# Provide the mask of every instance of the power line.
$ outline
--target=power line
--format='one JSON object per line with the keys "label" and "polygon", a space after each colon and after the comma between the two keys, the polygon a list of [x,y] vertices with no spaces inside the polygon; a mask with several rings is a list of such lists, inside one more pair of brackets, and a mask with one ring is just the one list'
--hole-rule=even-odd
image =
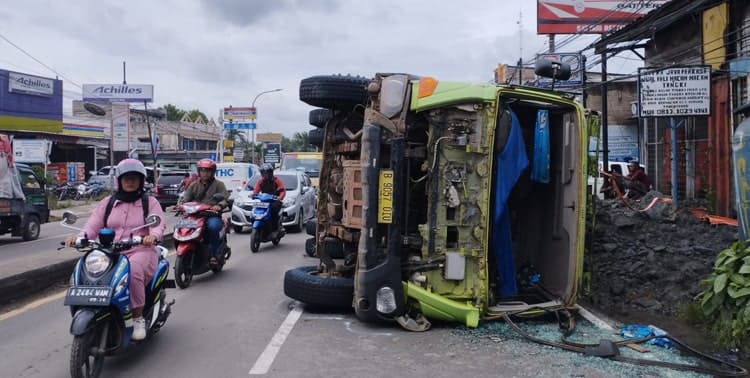
{"label": "power line", "polygon": [[72,80],[63,75],[53,68],[47,65],[40,60],[35,57],[25,50],[11,41],[7,38],[0,32],[0,38],[4,40],[11,45],[32,59],[52,72],[66,80],[76,86],[82,89],[81,85],[78,84]]}

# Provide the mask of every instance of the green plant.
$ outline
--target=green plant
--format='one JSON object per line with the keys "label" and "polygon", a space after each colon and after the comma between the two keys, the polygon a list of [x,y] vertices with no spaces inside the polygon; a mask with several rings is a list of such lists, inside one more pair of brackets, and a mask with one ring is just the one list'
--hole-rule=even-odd
{"label": "green plant", "polygon": [[740,347],[750,339],[750,243],[746,241],[738,241],[719,253],[713,267],[711,274],[705,279],[701,281],[705,288],[698,296],[703,313],[719,343],[726,347]]}

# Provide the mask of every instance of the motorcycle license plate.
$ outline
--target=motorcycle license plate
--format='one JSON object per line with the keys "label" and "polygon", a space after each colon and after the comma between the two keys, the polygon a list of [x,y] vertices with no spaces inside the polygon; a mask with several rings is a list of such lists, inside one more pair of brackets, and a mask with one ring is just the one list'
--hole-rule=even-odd
{"label": "motorcycle license plate", "polygon": [[112,295],[112,287],[69,287],[64,301],[64,305],[73,306],[108,306]]}
{"label": "motorcycle license plate", "polygon": [[181,220],[177,222],[175,227],[178,228],[197,228],[198,226],[198,222],[193,220]]}
{"label": "motorcycle license plate", "polygon": [[251,204],[253,205],[251,206],[258,208],[268,208],[270,204],[265,202],[255,202]]}

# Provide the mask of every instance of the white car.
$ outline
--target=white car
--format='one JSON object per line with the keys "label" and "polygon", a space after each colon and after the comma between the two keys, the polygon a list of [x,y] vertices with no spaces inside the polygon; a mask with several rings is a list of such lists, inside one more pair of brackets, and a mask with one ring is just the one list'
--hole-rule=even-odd
{"label": "white car", "polygon": [[[317,199],[317,194],[311,183],[310,178],[302,171],[281,171],[273,174],[283,182],[286,190],[286,195],[282,203],[281,217],[283,225],[286,229],[290,228],[300,232],[304,227],[305,222],[309,219],[315,217],[315,211]],[[258,180],[258,175],[249,179],[243,190],[237,192],[231,209],[231,221],[235,231],[240,232],[246,227],[252,227],[253,221],[252,208],[250,204],[254,186]]]}

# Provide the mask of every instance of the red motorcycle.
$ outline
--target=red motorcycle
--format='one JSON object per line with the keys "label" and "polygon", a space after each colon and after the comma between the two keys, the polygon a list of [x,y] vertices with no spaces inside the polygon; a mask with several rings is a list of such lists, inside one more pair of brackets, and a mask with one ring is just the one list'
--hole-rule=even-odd
{"label": "red motorcycle", "polygon": [[175,270],[175,284],[183,290],[189,286],[194,275],[202,274],[210,270],[215,273],[219,273],[231,255],[231,250],[227,243],[227,230],[229,230],[229,219],[223,219],[223,226],[219,235],[221,242],[218,250],[224,252],[216,254],[218,260],[216,264],[210,264],[210,256],[208,242],[204,236],[206,219],[220,215],[208,205],[197,202],[190,202],[178,205],[177,215],[183,214],[183,218],[175,225],[173,236],[176,251]]}

